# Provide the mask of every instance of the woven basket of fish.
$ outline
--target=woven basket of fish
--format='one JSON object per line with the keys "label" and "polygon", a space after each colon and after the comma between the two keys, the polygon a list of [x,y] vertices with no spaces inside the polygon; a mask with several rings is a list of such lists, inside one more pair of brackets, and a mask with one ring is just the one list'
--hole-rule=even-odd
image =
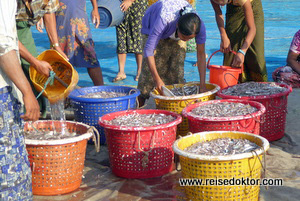
{"label": "woven basket of fish", "polygon": [[[158,91],[155,89],[149,94],[154,98],[156,105],[156,109],[161,109],[175,112],[181,114],[182,110],[187,106],[193,104],[197,102],[202,102],[215,99],[217,93],[220,89],[219,85],[213,84],[206,84],[206,88],[210,90],[204,93],[200,93],[199,90],[200,82],[189,82],[185,84],[179,84],[169,85],[165,86],[176,95],[173,97],[160,95]],[[189,131],[188,122],[187,118],[183,117],[183,121],[178,127],[177,134],[182,136],[186,135]]]}
{"label": "woven basket of fish", "polygon": [[101,144],[105,144],[105,135],[102,127],[100,127],[98,123],[99,117],[109,113],[131,109],[135,109],[137,106],[137,98],[140,93],[138,89],[130,87],[120,86],[95,86],[93,87],[87,87],[73,90],[69,96],[73,110],[74,110],[75,121],[81,122],[97,128],[100,134],[100,140]]}
{"label": "woven basket of fish", "polygon": [[34,195],[55,195],[69,193],[79,188],[82,180],[82,176],[84,165],[85,155],[87,142],[93,135],[95,140],[97,139],[94,135],[96,130],[85,124],[76,122],[68,121],[61,122],[61,121],[43,120],[32,123],[25,123],[24,129],[25,135],[25,142],[32,173],[32,187]]}
{"label": "woven basket of fish", "polygon": [[265,114],[262,116],[261,120],[260,135],[264,137],[270,141],[274,141],[280,139],[284,136],[285,125],[286,123],[287,103],[288,95],[292,92],[292,88],[285,84],[281,84],[273,82],[248,82],[226,88],[218,92],[218,96],[224,99],[240,99],[256,101],[261,103],[265,106],[266,110]]}
{"label": "woven basket of fish", "polygon": [[[188,200],[215,201],[227,201],[242,200],[257,201],[259,197],[260,185],[255,185],[255,182],[259,182],[261,177],[261,171],[265,166],[263,158],[269,147],[269,142],[264,138],[258,135],[242,132],[218,131],[212,131],[208,132],[201,132],[186,136],[175,141],[173,148],[175,153],[179,155],[182,177],[179,181],[184,188]],[[194,184],[191,183],[188,185],[185,179],[190,179],[193,178]],[[249,181],[243,183],[243,180]]]}
{"label": "woven basket of fish", "polygon": [[198,103],[188,106],[182,111],[182,115],[188,119],[189,128],[190,132],[194,133],[198,132],[207,131],[238,131],[251,133],[255,134],[259,134],[260,128],[261,117],[265,112],[265,107],[261,103],[253,101],[236,99],[226,99],[222,100],[214,100],[203,102]]}
{"label": "woven basket of fish", "polygon": [[173,112],[163,110],[143,109],[138,110],[131,110],[115,112],[102,116],[99,120],[99,124],[104,128],[106,136],[109,154],[110,166],[113,173],[117,176],[127,178],[147,178],[158,177],[168,173],[173,170],[173,164],[174,154],[172,146],[176,139],[176,135],[177,125],[182,121],[182,117],[180,115]]}

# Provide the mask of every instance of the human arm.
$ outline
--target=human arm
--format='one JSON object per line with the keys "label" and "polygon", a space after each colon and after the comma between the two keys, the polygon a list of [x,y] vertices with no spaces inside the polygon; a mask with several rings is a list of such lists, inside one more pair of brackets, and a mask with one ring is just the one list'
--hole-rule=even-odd
{"label": "human arm", "polygon": [[55,13],[46,13],[43,18],[45,27],[48,35],[49,41],[50,39],[51,48],[55,49],[57,51],[64,57],[68,60],[68,58],[65,54],[61,48],[58,43],[58,37],[56,27],[56,18]]}
{"label": "human arm", "polygon": [[144,57],[145,57],[152,76],[154,80],[157,90],[162,94],[161,88],[164,84],[157,71],[154,55],[154,52],[162,36],[163,31],[165,27],[166,26],[162,23],[161,19],[160,19],[155,22],[155,25],[151,30],[147,40],[145,44],[144,51]]}
{"label": "human arm", "polygon": [[47,62],[38,60],[38,59],[33,56],[20,41],[18,42],[19,48],[20,56],[24,59],[39,72],[39,73],[44,75],[48,77],[49,75],[50,70],[52,70],[52,69],[51,65]]}
{"label": "human arm", "polygon": [[203,92],[207,91],[205,83],[206,75],[206,60],[205,47],[205,43],[201,44],[197,44],[197,64],[200,80],[200,92]]}
{"label": "human arm", "polygon": [[[250,46],[256,34],[256,27],[255,25],[253,12],[250,0],[248,0],[244,3],[243,7],[246,23],[248,28],[248,32],[244,41],[244,42],[240,48],[242,51],[246,53],[246,52]],[[235,56],[232,65],[234,67],[240,67],[243,65],[245,57],[243,53],[238,52]]]}
{"label": "human arm", "polygon": [[95,28],[98,28],[100,24],[100,16],[98,10],[97,0],[91,0],[92,6],[93,6],[92,15],[93,24],[95,25]]}
{"label": "human arm", "polygon": [[221,38],[220,49],[223,53],[227,53],[231,51],[231,46],[230,41],[226,33],[226,31],[224,25],[224,17],[222,13],[222,11],[219,5],[215,3],[211,0],[211,3],[213,8],[215,12],[215,17],[220,34]]}
{"label": "human arm", "polygon": [[123,0],[123,1],[120,6],[122,12],[126,12],[128,9],[132,4],[135,0]]}
{"label": "human arm", "polygon": [[22,118],[26,121],[35,121],[39,119],[40,113],[40,109],[37,101],[34,95],[31,87],[25,75],[24,74],[19,62],[16,51],[12,50],[1,56],[0,57],[0,66],[1,68],[12,81],[21,92],[23,95],[23,100],[25,105],[26,111],[26,113],[22,116],[20,117]]}
{"label": "human arm", "polygon": [[156,88],[160,94],[164,94],[162,92],[162,86],[164,86],[165,85],[158,73],[157,70],[154,56],[150,56],[146,58],[147,63],[150,70],[152,76],[154,80]]}
{"label": "human arm", "polygon": [[295,71],[299,74],[300,74],[300,64],[297,60],[299,56],[300,55],[290,50],[289,51],[287,59],[287,65],[289,66]]}

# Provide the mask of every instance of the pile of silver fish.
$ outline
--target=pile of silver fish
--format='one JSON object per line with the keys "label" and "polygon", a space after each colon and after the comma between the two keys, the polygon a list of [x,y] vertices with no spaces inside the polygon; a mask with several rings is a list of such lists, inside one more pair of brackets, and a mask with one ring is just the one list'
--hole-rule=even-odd
{"label": "pile of silver fish", "polygon": [[77,135],[75,134],[77,133],[71,133],[67,131],[62,132],[52,131],[45,131],[37,130],[34,130],[30,131],[26,131],[24,132],[25,136],[26,139],[37,140],[53,140],[64,139],[71,138]]}
{"label": "pile of silver fish", "polygon": [[125,116],[120,116],[110,121],[107,121],[106,119],[105,123],[118,126],[138,127],[147,127],[159,125],[169,123],[175,120],[176,118],[170,115],[160,114],[143,114],[133,113],[135,114],[123,115]]}
{"label": "pile of silver fish", "polygon": [[169,90],[176,96],[187,96],[195,94],[199,94],[199,86],[195,85],[190,86],[186,85],[182,87],[175,87]]}
{"label": "pile of silver fish", "polygon": [[222,90],[222,94],[236,96],[252,96],[269,95],[281,93],[287,90],[286,88],[280,86],[275,84],[276,83],[267,83],[251,82],[248,82],[236,85],[235,85],[226,89]]}
{"label": "pile of silver fish", "polygon": [[231,102],[219,102],[221,103],[216,103],[203,105],[195,108],[190,112],[193,114],[203,117],[231,117],[236,116],[245,115],[253,113],[257,111],[257,108],[254,107],[248,104],[239,103]]}
{"label": "pile of silver fish", "polygon": [[114,98],[126,96],[129,94],[120,92],[109,91],[111,92],[107,91],[99,91],[101,92],[96,92],[90,93],[83,95],[78,96],[78,97],[87,98]]}
{"label": "pile of silver fish", "polygon": [[225,138],[221,138],[219,139],[215,139],[210,141],[204,142],[198,142],[186,148],[184,151],[195,154],[204,155],[220,156],[229,155],[240,154],[250,152],[255,150],[256,149],[260,148],[258,145],[246,139],[237,139]]}

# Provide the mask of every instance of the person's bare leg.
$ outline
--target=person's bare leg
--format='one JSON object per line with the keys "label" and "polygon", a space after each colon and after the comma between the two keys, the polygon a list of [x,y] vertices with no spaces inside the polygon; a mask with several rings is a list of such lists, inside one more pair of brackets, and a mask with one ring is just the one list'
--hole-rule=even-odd
{"label": "person's bare leg", "polygon": [[94,86],[97,86],[104,85],[102,73],[102,71],[100,67],[95,67],[93,68],[87,68],[88,72],[89,75],[93,82]]}
{"label": "person's bare leg", "polygon": [[135,54],[137,66],[137,71],[135,79],[135,81],[138,81],[141,71],[142,66],[142,62],[143,58],[142,54]]}
{"label": "person's bare leg", "polygon": [[122,54],[118,53],[118,59],[119,71],[117,75],[113,80],[113,82],[121,81],[122,80],[126,78],[126,75],[124,70],[126,61],[126,54]]}

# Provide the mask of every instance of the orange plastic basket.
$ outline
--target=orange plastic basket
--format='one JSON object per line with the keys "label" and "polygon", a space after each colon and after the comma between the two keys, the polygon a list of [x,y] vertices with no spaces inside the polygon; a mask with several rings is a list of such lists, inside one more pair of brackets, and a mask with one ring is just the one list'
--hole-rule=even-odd
{"label": "orange plastic basket", "polygon": [[[241,67],[243,68],[234,68],[230,66],[210,65],[210,61],[213,55],[214,55],[219,52],[221,52],[219,49],[212,54],[208,60],[207,64],[207,68],[210,69],[210,83],[213,83],[219,85],[221,89],[225,88],[226,87],[235,85],[238,83],[239,75],[243,72],[244,68],[244,66]],[[236,54],[236,52],[232,51],[233,54]]]}
{"label": "orange plastic basket", "polygon": [[[58,101],[66,98],[69,94],[76,86],[78,82],[78,73],[73,67],[60,53],[55,50],[46,50],[40,54],[37,58],[39,60],[45,61],[49,63],[52,67],[54,72],[55,72],[57,77],[59,78],[69,86],[67,88],[60,83],[57,79],[55,79],[53,85],[49,84],[46,88],[43,93],[44,96],[47,97],[50,103],[54,103]],[[30,79],[31,79],[36,90],[40,92],[44,89],[44,85],[48,78],[45,76],[38,73],[34,67],[30,66],[29,71]]]}
{"label": "orange plastic basket", "polygon": [[[66,139],[52,140],[37,140],[25,139],[25,142],[32,171],[32,187],[34,195],[55,195],[68,193],[73,191],[80,187],[84,165],[85,156],[87,141],[93,134],[88,125],[76,122],[66,121],[66,126],[69,132],[76,132],[78,136]],[[61,123],[58,121],[37,121],[33,124],[36,129],[45,131],[49,130],[53,130],[53,127],[57,128],[61,128]],[[34,129],[29,123],[25,123],[24,131],[30,131]]]}

